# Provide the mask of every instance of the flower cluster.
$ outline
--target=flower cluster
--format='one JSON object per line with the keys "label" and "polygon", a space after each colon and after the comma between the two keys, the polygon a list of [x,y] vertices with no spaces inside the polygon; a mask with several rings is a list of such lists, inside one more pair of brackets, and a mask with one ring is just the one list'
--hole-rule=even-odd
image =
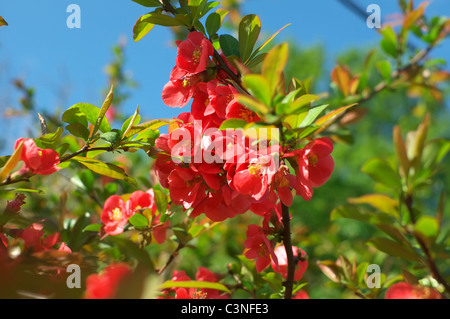
{"label": "flower cluster", "polygon": [[150,213],[145,215],[150,219],[151,228],[155,239],[157,243],[163,243],[166,237],[166,232],[170,224],[170,220],[164,223],[160,223],[160,214],[157,215],[157,207],[155,201],[155,197],[153,189],[149,189],[147,192],[141,191],[134,191],[125,202],[122,197],[115,195],[108,198],[105,202],[101,216],[101,219],[104,225],[103,228],[104,232],[109,235],[117,235],[123,232],[126,225],[130,217],[137,213],[146,212]]}
{"label": "flower cluster", "polygon": [[[195,217],[203,213],[213,221],[222,221],[250,210],[258,214],[263,214],[268,210],[277,206],[278,197],[286,206],[291,206],[293,199],[291,188],[308,200],[312,197],[312,189],[321,185],[329,178],[334,167],[334,162],[330,154],[334,146],[329,138],[323,138],[312,141],[305,148],[293,151],[283,149],[271,134],[250,137],[241,130],[219,130],[218,128],[226,119],[239,118],[249,122],[256,122],[260,120],[256,114],[237,102],[237,90],[226,81],[226,73],[210,58],[219,56],[230,71],[235,71],[224,56],[214,52],[212,45],[200,32],[191,32],[185,41],[178,41],[178,55],[168,83],[164,87],[162,95],[164,103],[172,107],[183,107],[192,99],[191,112],[179,114],[176,123],[169,128],[169,134],[163,134],[156,140],[156,146],[160,151],[155,166],[155,170],[162,186],[168,189],[173,202],[183,206],[185,210],[192,209],[191,216]],[[293,176],[283,161],[289,157],[294,158],[298,163]],[[279,157],[284,153],[283,160]]]}

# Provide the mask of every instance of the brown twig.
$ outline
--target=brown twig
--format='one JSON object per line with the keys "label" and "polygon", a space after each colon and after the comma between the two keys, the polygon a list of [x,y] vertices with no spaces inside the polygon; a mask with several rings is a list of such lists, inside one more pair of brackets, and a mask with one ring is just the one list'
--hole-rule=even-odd
{"label": "brown twig", "polygon": [[[422,238],[415,233],[413,233],[413,236],[419,245],[421,249],[425,255],[427,263],[427,265],[433,276],[444,288],[447,293],[450,293],[450,286],[443,277],[438,268],[435,262],[427,245]],[[411,195],[405,196],[404,202],[407,208],[412,224],[416,224],[416,219],[414,215],[413,206],[412,208],[413,203],[413,199]]]}
{"label": "brown twig", "polygon": [[[432,44],[418,52],[405,66],[392,72],[390,81],[382,81],[377,84],[372,91],[371,91],[366,95],[361,95],[357,100],[352,102],[359,105],[368,101],[383,91],[390,88],[390,82],[399,78],[405,72],[418,66],[419,62],[425,58],[434,47],[434,45]],[[353,109],[349,108],[335,117],[334,122],[340,121],[347,113]]]}
{"label": "brown twig", "polygon": [[290,219],[289,208],[282,203],[282,212],[283,234],[283,242],[286,252],[288,266],[288,270],[286,279],[284,283],[285,288],[285,292],[284,299],[291,299],[292,297],[293,286],[295,270],[295,259],[294,259],[292,243],[291,238]]}
{"label": "brown twig", "polygon": [[186,246],[182,243],[179,243],[178,247],[176,249],[170,256],[168,260],[164,266],[158,270],[158,275],[161,275],[168,267],[174,260],[178,254],[181,249],[185,247]]}

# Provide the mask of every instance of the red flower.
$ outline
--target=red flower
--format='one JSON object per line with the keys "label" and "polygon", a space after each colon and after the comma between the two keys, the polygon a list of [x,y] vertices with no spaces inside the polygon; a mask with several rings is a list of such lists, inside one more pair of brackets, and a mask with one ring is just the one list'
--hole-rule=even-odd
{"label": "red flower", "polygon": [[203,180],[199,174],[195,174],[191,169],[179,167],[176,167],[170,174],[168,178],[170,196],[172,200],[175,204],[182,204],[184,207],[186,209],[197,206],[195,204],[199,202],[205,198],[206,185],[203,182]]}
{"label": "red flower", "polygon": [[[288,263],[287,259],[286,250],[284,246],[280,246],[275,249],[275,254],[277,257],[278,265],[272,261],[272,267],[274,271],[280,273],[285,278],[287,277],[288,267]],[[300,251],[300,258],[304,259],[306,260],[299,260],[297,263],[295,272],[294,276],[294,280],[297,281],[301,279],[308,266],[307,255],[303,250],[299,248],[294,246],[292,247],[294,256],[295,259]]]}
{"label": "red flower", "polygon": [[200,32],[195,31],[190,33],[185,41],[177,41],[178,49],[178,53],[176,63],[177,67],[189,73],[195,74],[204,71],[209,61],[209,57],[214,54],[214,49],[210,41]]}
{"label": "red flower", "polygon": [[132,272],[128,264],[122,263],[116,263],[108,266],[99,274],[93,274],[87,277],[86,282],[86,288],[85,299],[110,299],[114,298],[117,292],[120,283],[130,276]]}
{"label": "red flower", "polygon": [[186,76],[183,78],[169,81],[164,87],[162,93],[162,97],[163,101],[167,106],[174,107],[184,107],[189,101],[193,96],[197,88],[196,86],[199,82],[198,76]]}
{"label": "red flower", "polygon": [[244,245],[248,249],[244,254],[248,259],[256,259],[256,268],[257,272],[260,272],[266,268],[271,262],[271,256],[274,263],[277,263],[277,257],[270,242],[264,229],[257,225],[249,225],[246,234],[247,239],[245,240]]}
{"label": "red flower", "polygon": [[276,151],[275,147],[273,151],[265,151],[262,153],[251,153],[248,158],[244,163],[238,163],[230,186],[242,194],[249,195],[256,200],[260,200],[266,193],[274,175],[277,170],[276,158],[270,154]]}
{"label": "red flower", "polygon": [[22,141],[23,145],[21,155],[21,159],[25,164],[22,170],[26,171],[30,171],[34,174],[49,175],[59,170],[60,168],[56,166],[59,164],[59,154],[55,151],[51,149],[42,149],[37,147],[33,139],[25,139],[21,138],[16,141],[15,146],[15,150]]}
{"label": "red flower", "polygon": [[303,290],[301,290],[297,292],[292,298],[293,299],[310,299],[308,294]]}
{"label": "red flower", "polygon": [[257,122],[261,120],[257,114],[246,107],[239,103],[235,100],[233,100],[227,105],[226,114],[226,119],[231,119],[233,118],[242,119],[249,123],[253,122]]}
{"label": "red flower", "polygon": [[125,226],[128,221],[129,213],[124,202],[121,197],[117,195],[113,195],[106,200],[104,206],[101,217],[104,227],[105,232],[110,235],[117,235],[123,232]]}
{"label": "red flower", "polygon": [[438,291],[433,288],[428,287],[420,285],[412,285],[408,283],[404,282],[401,282],[394,284],[388,288],[385,295],[385,299],[442,299],[441,295]]}
{"label": "red flower", "polygon": [[50,249],[59,242],[60,242],[61,238],[59,233],[50,234],[44,238],[43,225],[38,223],[33,223],[21,231],[18,236],[19,238],[23,239],[25,249],[31,249],[35,252],[45,251]]}
{"label": "red flower", "polygon": [[293,156],[297,158],[298,168],[296,171],[297,179],[297,194],[301,195],[307,201],[311,199],[313,194],[313,188],[321,186],[330,178],[334,168],[334,161],[331,155],[333,148],[333,144],[330,138],[326,137],[322,137],[315,140],[306,145],[304,149],[301,149],[285,155],[284,157],[288,157]]}

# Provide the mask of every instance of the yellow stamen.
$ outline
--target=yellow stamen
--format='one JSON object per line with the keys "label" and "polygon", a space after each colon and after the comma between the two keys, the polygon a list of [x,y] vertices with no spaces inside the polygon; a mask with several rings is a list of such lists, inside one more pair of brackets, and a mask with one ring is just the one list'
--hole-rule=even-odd
{"label": "yellow stamen", "polygon": [[200,61],[201,55],[201,51],[198,49],[197,49],[193,51],[193,55],[192,58],[193,60],[197,65]]}
{"label": "yellow stamen", "polygon": [[261,165],[259,164],[253,164],[249,166],[248,171],[249,169],[250,174],[255,175],[259,175],[260,173]]}
{"label": "yellow stamen", "polygon": [[120,221],[122,218],[122,210],[121,212],[120,208],[116,208],[112,210],[112,214],[111,219],[115,221]]}

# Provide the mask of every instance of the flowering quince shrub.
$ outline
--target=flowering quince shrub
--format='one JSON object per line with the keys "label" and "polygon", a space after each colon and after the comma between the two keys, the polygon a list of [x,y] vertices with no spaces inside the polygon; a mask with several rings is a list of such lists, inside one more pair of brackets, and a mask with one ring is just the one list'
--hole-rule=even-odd
{"label": "flowering quince shrub", "polygon": [[[17,297],[106,299],[111,298],[224,299],[239,297],[309,299],[308,270],[315,265],[332,281],[362,298],[379,298],[381,290],[387,299],[404,298],[440,299],[450,294],[448,280],[438,266],[437,254],[445,254],[445,247],[437,242],[443,218],[443,195],[435,218],[421,213],[414,205],[415,189],[428,183],[450,147],[448,139],[426,140],[431,117],[426,116],[418,129],[403,139],[399,126],[394,127],[394,145],[398,167],[382,158],[370,160],[361,170],[393,193],[371,194],[351,199],[331,212],[331,219],[349,218],[373,224],[388,236],[370,239],[369,244],[384,253],[416,263],[427,273],[418,278],[407,269],[387,283],[385,274],[381,274],[377,285],[370,285],[367,260],[358,264],[341,255],[337,261],[315,259],[314,254],[295,240],[293,224],[299,212],[294,204],[296,196],[304,201],[321,200],[313,192],[332,178],[335,171],[334,146],[345,139],[342,129],[362,118],[358,106],[396,82],[412,87],[421,87],[431,77],[418,75],[425,56],[449,33],[450,19],[423,20],[425,6],[403,5],[403,23],[398,35],[390,25],[382,30],[382,50],[400,63],[405,50],[404,43],[408,32],[419,34],[428,45],[405,65],[392,70],[389,59],[377,65],[383,81],[372,88],[345,66],[339,65],[331,71],[332,104],[323,102],[323,96],[312,94],[309,82],[287,77],[284,72],[290,56],[287,43],[266,47],[284,27],[268,39],[260,39],[261,21],[253,14],[242,17],[237,26],[237,38],[229,34],[218,34],[228,13],[217,1],[171,1],[135,0],[138,4],[155,9],[137,19],[133,29],[134,40],[139,41],[157,25],[185,30],[182,39],[175,42],[177,53],[173,68],[167,72],[168,82],[162,89],[162,101],[169,107],[182,109],[176,118],[141,122],[139,108],[117,128],[112,128],[118,114],[113,102],[116,88],[112,87],[100,108],[86,102],[75,104],[62,113],[60,127],[49,133],[45,120],[41,120],[43,135],[37,139],[21,138],[16,141],[12,155],[1,159],[0,187],[10,195],[0,219],[0,296]],[[239,251],[229,264],[205,265],[189,259],[190,269],[177,269],[177,262],[186,250],[195,249],[204,236],[230,221],[236,221],[245,238],[237,241]],[[28,213],[23,208],[29,198],[46,196],[41,189],[32,187],[35,180],[45,180],[41,186],[65,178],[78,188],[72,194],[82,207],[69,209],[70,195],[61,191],[58,214]],[[130,159],[139,149],[151,157],[150,177],[134,178],[132,172],[137,165]],[[81,289],[68,289],[67,265],[79,265],[81,272]],[[84,207],[81,193],[88,197],[93,206]],[[439,98],[439,88],[433,86],[434,97]],[[440,69],[426,69],[442,75]],[[164,126],[168,133],[158,132]]]}

